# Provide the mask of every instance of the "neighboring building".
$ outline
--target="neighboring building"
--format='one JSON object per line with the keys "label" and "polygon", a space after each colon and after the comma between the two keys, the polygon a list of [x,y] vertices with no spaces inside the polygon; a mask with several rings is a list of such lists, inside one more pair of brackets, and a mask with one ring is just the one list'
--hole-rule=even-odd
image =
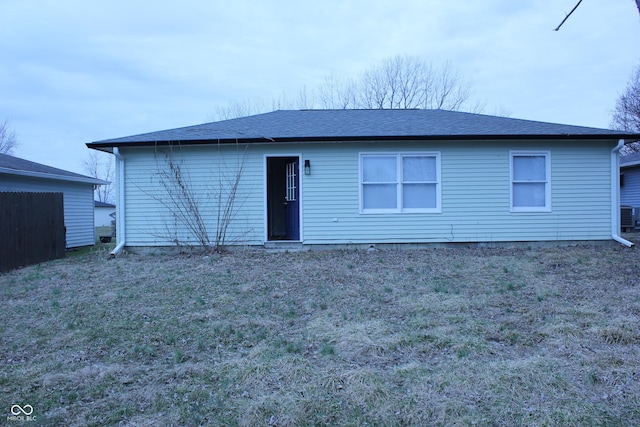
{"label": "neighboring building", "polygon": [[[441,110],[305,110],[275,112],[212,123],[90,143],[88,147],[116,154],[119,183],[117,191],[119,246],[165,246],[177,243],[198,244],[193,228],[183,222],[184,212],[196,206],[209,235],[214,236],[217,225],[229,188],[235,188],[235,203],[226,235],[226,243],[244,245],[268,245],[278,241],[299,242],[305,245],[363,245],[387,243],[458,243],[560,241],[567,242],[619,239],[618,160],[619,143],[640,139],[640,135],[616,131]],[[180,187],[188,189],[186,200],[176,200]],[[241,169],[238,186],[231,185]],[[181,182],[170,182],[178,175]]]}
{"label": "neighboring building", "polygon": [[94,227],[110,227],[112,224],[112,222],[115,218],[116,207],[112,204],[99,201],[94,201],[95,208],[94,213]]}
{"label": "neighboring building", "polygon": [[107,184],[107,182],[78,174],[7,155],[0,153],[0,192],[58,192],[63,193],[64,214],[67,247],[76,247],[92,245],[95,243],[94,223],[94,205],[93,200],[94,186]]}
{"label": "neighboring building", "polygon": [[623,228],[636,228],[640,219],[640,152],[620,157],[620,203],[623,208],[621,214],[623,218],[622,224]]}
{"label": "neighboring building", "polygon": [[636,207],[640,208],[640,153],[629,154],[620,158],[621,177],[620,182],[620,205]]}

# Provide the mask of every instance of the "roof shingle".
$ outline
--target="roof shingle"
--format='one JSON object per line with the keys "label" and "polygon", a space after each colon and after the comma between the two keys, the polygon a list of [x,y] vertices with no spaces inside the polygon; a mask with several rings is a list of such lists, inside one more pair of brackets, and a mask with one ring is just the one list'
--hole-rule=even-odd
{"label": "roof shingle", "polygon": [[6,173],[20,175],[35,176],[68,181],[84,182],[99,185],[106,184],[109,182],[60,169],[23,159],[4,154],[0,154],[0,173]]}
{"label": "roof shingle", "polygon": [[139,143],[230,141],[250,142],[328,140],[415,138],[422,139],[479,139],[553,137],[570,138],[621,138],[640,139],[640,136],[620,131],[550,123],[445,110],[345,110],[282,110],[240,118],[95,142],[87,145],[95,147],[120,146]]}

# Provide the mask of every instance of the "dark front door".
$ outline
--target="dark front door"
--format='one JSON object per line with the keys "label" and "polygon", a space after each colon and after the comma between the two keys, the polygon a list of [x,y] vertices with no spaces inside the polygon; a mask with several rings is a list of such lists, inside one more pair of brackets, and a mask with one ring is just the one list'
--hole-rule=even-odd
{"label": "dark front door", "polygon": [[286,240],[300,240],[299,200],[299,162],[297,161],[286,163],[286,175],[285,202],[286,216]]}

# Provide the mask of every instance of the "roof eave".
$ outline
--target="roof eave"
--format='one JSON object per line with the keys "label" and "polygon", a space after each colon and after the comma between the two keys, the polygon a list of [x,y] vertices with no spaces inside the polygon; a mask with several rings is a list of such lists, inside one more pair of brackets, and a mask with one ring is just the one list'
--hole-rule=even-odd
{"label": "roof eave", "polygon": [[88,178],[68,176],[29,171],[19,170],[8,168],[4,168],[0,167],[0,173],[6,174],[23,176],[55,180],[62,181],[66,181],[83,183],[95,185],[107,185],[111,182],[93,178],[86,177]]}
{"label": "roof eave", "polygon": [[409,140],[458,140],[462,141],[471,140],[618,140],[623,139],[626,144],[640,140],[640,135],[630,134],[533,134],[509,134],[489,135],[485,134],[469,135],[396,135],[374,136],[314,136],[292,137],[262,137],[180,140],[161,140],[119,141],[115,140],[99,141],[86,144],[90,148],[110,152],[112,147],[151,146],[182,145],[237,144],[298,143],[312,142],[386,141]]}
{"label": "roof eave", "polygon": [[620,164],[620,168],[627,168],[631,167],[638,166],[640,165],[640,160],[638,161],[637,161],[626,163],[622,163]]}

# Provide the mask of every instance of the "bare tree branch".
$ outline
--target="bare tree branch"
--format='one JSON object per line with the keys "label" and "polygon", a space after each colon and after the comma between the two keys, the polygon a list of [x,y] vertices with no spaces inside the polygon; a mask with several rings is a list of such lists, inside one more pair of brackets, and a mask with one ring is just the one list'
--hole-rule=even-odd
{"label": "bare tree branch", "polygon": [[407,56],[397,56],[384,62],[380,65],[369,69],[363,74],[356,89],[360,97],[354,108],[393,109],[419,108],[460,110],[470,97],[470,84],[460,77],[459,73],[449,62],[436,69],[432,65],[417,57]]}
{"label": "bare tree branch", "polygon": [[[631,132],[640,133],[640,65],[634,71],[630,79],[624,92],[620,96],[616,102],[611,121],[610,126],[615,129]],[[627,154],[640,151],[640,143],[627,144],[623,149],[623,153]]]}
{"label": "bare tree branch", "polygon": [[10,129],[9,124],[6,120],[0,124],[0,154],[12,154],[18,145],[18,144],[15,132]]}
{"label": "bare tree branch", "polygon": [[[188,166],[184,161],[182,148],[179,144],[175,151],[172,145],[166,149],[156,149],[155,155],[157,166],[156,178],[163,191],[146,193],[170,211],[173,217],[173,226],[166,225],[167,235],[161,237],[169,239],[178,246],[189,245],[195,240],[206,252],[223,252],[229,242],[228,231],[242,207],[242,201],[239,197],[239,190],[246,162],[246,146],[243,153],[238,145],[234,165],[229,165],[219,150],[216,157],[217,171],[211,174],[211,184],[192,182]],[[215,213],[215,225],[211,220],[211,215]],[[187,236],[180,235],[182,230],[187,232]]]}
{"label": "bare tree branch", "polygon": [[[181,158],[173,154],[173,146],[171,146],[168,151],[161,151],[164,158],[164,163],[158,167],[158,175],[159,181],[165,191],[165,197],[159,196],[155,198],[171,211],[174,216],[174,222],[182,224],[192,235],[205,250],[211,249],[211,241],[200,208],[200,202],[198,196],[194,191],[189,174],[186,172]],[[174,243],[179,244],[179,240],[176,228],[175,233]]]}
{"label": "bare tree branch", "polygon": [[333,74],[325,77],[323,84],[318,87],[318,95],[321,108],[328,109],[345,109],[356,108],[356,86],[354,81],[350,79],[346,80],[340,79]]}
{"label": "bare tree branch", "polygon": [[90,150],[88,158],[83,161],[83,166],[84,170],[89,176],[106,181],[110,181],[110,184],[95,186],[94,195],[98,201],[107,203],[113,201],[113,189],[114,173],[115,171],[114,160],[111,155],[93,150]]}
{"label": "bare tree branch", "polygon": [[357,78],[341,78],[331,75],[325,78],[324,82],[314,90],[303,88],[293,100],[283,95],[273,100],[270,107],[265,103],[235,103],[226,108],[217,110],[219,119],[228,119],[281,109],[292,108],[306,109],[315,108],[336,109],[390,109],[429,108],[455,110],[466,108],[473,110],[479,105],[468,107],[471,86],[450,62],[436,68],[420,57],[398,55],[369,68]]}
{"label": "bare tree branch", "polygon": [[[579,0],[572,10],[566,16],[562,21],[554,30],[554,31],[558,31],[565,22],[573,13],[581,3],[582,1],[583,0]],[[640,1],[640,0],[636,0],[639,1]]]}

